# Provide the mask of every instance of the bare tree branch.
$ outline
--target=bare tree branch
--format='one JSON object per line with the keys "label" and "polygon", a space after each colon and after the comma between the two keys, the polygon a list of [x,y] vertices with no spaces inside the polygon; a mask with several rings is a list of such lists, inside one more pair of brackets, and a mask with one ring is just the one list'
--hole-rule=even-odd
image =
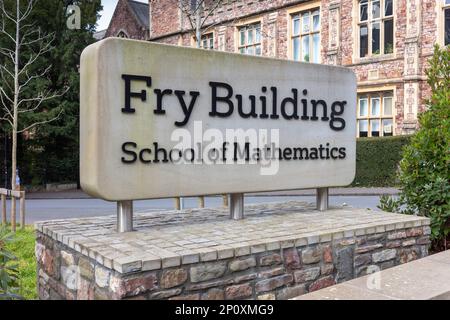
{"label": "bare tree branch", "polygon": [[17,131],[19,134],[30,130],[37,126],[44,124],[46,124],[54,121],[58,119],[60,119],[59,118],[63,112],[63,110],[60,110],[57,116],[54,117],[50,119],[42,121],[36,122],[28,126],[27,127]]}

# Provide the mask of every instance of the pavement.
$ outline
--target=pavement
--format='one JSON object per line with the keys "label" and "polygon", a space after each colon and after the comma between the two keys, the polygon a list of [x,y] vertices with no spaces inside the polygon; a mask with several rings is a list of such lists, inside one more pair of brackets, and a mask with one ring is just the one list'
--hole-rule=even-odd
{"label": "pavement", "polygon": [[[26,194],[26,223],[30,224],[40,221],[50,220],[115,215],[116,213],[116,203],[93,198],[80,190],[67,190],[69,191],[49,192],[30,192]],[[334,188],[330,190],[330,196],[329,200],[330,206],[336,206],[347,205],[356,208],[363,208],[378,211],[379,199],[380,195],[385,194],[395,195],[399,190],[392,188]],[[245,204],[261,204],[278,202],[297,201],[303,201],[311,203],[315,203],[316,199],[315,194],[315,190],[298,190],[291,191],[245,194]],[[175,203],[173,198],[159,199],[134,201],[133,205],[135,213],[163,211],[173,210]],[[215,208],[222,207],[223,203],[221,196],[209,196],[205,198],[205,206],[208,208]],[[184,198],[184,208],[198,208],[199,202],[198,198],[194,197]],[[9,220],[10,204],[10,200],[7,200],[7,211]]]}
{"label": "pavement", "polygon": [[450,250],[436,254],[411,262],[363,277],[359,278],[333,286],[298,297],[293,300],[450,300]]}
{"label": "pavement", "polygon": [[[329,196],[379,196],[387,194],[388,195],[395,195],[399,193],[399,190],[395,188],[330,188]],[[30,192],[26,194],[26,199],[93,199],[81,190],[66,190],[68,191],[48,192]],[[297,190],[283,191],[259,193],[249,193],[245,195],[255,197],[289,196],[315,196],[315,189],[309,189],[307,190]]]}

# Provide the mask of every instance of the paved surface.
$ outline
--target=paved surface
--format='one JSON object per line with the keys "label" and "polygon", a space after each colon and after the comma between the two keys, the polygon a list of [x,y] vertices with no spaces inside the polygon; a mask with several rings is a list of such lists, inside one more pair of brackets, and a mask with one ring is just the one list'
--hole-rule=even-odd
{"label": "paved surface", "polygon": [[353,280],[301,296],[294,300],[400,300],[450,300],[450,250],[428,257]]}
{"label": "paved surface", "polygon": [[[341,196],[377,196],[385,194],[393,195],[398,194],[399,190],[395,188],[330,188],[330,195]],[[87,199],[92,198],[81,190],[67,190],[69,191],[49,192],[39,192],[27,193],[27,198],[30,199]],[[300,195],[305,196],[312,196],[316,194],[314,189],[309,190],[297,190],[273,192],[260,193],[248,194],[252,196],[296,196]]]}
{"label": "paved surface", "polygon": [[348,207],[332,208],[326,212],[318,212],[313,206],[303,202],[285,202],[271,204],[246,206],[246,219],[238,221],[229,220],[227,209],[195,209],[182,211],[158,212],[139,214],[135,215],[135,230],[140,232],[120,233],[115,232],[115,216],[67,220],[56,220],[37,224],[36,228],[54,239],[62,242],[76,251],[89,256],[107,267],[122,273],[151,270],[188,264],[242,256],[289,247],[320,243],[350,237],[383,232],[392,230],[429,225],[429,219],[414,216],[402,215]]}
{"label": "paved surface", "polygon": [[[112,202],[107,202],[102,200],[89,198],[55,198],[51,199],[35,198],[28,196],[26,203],[26,222],[29,224],[39,221],[56,219],[86,217],[102,216],[114,214],[116,209],[116,204]],[[379,203],[379,196],[368,196],[364,195],[356,196],[346,195],[348,196],[330,196],[330,205],[340,205],[347,204],[353,207],[360,208],[369,208],[376,211]],[[145,212],[166,210],[170,210],[174,209],[174,199],[160,199],[158,200],[135,201],[134,206],[135,212]],[[250,204],[290,201],[298,201],[315,202],[315,196],[246,196],[245,203]],[[222,197],[208,197],[205,201],[206,207],[222,207]],[[194,208],[198,207],[198,198],[185,198],[185,208]],[[10,204],[8,200],[8,217]],[[63,195],[58,193],[55,197]]]}

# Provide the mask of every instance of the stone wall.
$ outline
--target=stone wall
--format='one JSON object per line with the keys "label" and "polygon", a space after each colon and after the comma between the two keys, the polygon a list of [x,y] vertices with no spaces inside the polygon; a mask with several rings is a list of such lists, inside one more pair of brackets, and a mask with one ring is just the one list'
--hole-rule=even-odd
{"label": "stone wall", "polygon": [[97,258],[95,244],[88,250],[69,241],[73,248],[63,244],[65,237],[46,231],[37,231],[36,253],[38,265],[38,290],[40,299],[174,299],[200,300],[221,299],[288,299],[364,275],[423,257],[428,254],[429,236],[430,232],[429,221],[418,220],[404,223],[374,226],[352,231],[339,231],[263,245],[257,245],[229,250],[219,250],[215,256],[205,251],[199,262],[188,255],[182,258],[182,263],[175,263],[171,260],[163,261],[163,267],[147,266],[148,268],[132,263],[122,265],[119,272],[104,260]]}

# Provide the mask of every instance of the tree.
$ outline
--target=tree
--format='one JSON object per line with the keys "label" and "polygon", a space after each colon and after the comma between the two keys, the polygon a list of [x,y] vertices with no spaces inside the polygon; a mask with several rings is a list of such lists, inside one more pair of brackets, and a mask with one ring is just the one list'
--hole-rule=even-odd
{"label": "tree", "polygon": [[[63,110],[52,110],[58,112],[49,112],[40,108],[44,102],[63,95],[68,89],[61,91],[49,89],[40,80],[46,76],[51,68],[51,64],[46,67],[37,70],[34,66],[41,57],[53,49],[52,44],[55,34],[44,34],[36,24],[27,22],[36,0],[28,0],[25,6],[21,6],[20,0],[16,0],[12,10],[7,8],[4,0],[0,0],[1,20],[0,32],[7,40],[0,48],[0,53],[4,58],[0,67],[0,101],[3,111],[1,119],[10,125],[12,134],[11,167],[11,187],[15,190],[16,182],[17,156],[17,142],[18,134],[29,132],[39,125],[56,120],[61,114]],[[23,125],[21,118],[29,113],[37,113],[41,112],[41,119],[36,119]],[[15,200],[10,208],[15,214]]]}
{"label": "tree", "polygon": [[401,192],[398,200],[386,197],[381,198],[381,208],[385,210],[419,215],[429,217],[431,221],[431,238],[435,250],[447,249],[447,238],[450,233],[450,47],[440,48],[436,45],[434,55],[430,60],[427,72],[428,80],[432,92],[428,103],[428,109],[419,116],[420,129],[412,138],[410,144],[405,147],[400,165],[399,177]]}
{"label": "tree", "polygon": [[[201,40],[204,29],[203,29],[211,16],[215,13],[216,9],[225,1],[222,0],[179,0],[179,6],[181,10],[187,18],[192,30],[193,30],[197,48],[201,48]],[[212,27],[209,24],[208,27]]]}

